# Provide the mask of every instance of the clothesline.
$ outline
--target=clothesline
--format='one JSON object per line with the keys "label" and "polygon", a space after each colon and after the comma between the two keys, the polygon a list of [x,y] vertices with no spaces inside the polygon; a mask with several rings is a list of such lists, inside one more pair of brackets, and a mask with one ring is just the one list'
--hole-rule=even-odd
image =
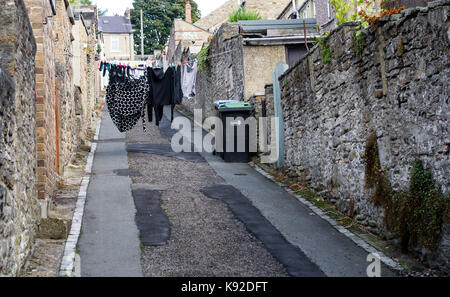
{"label": "clothesline", "polygon": [[162,120],[164,106],[171,106],[171,120],[173,120],[175,105],[181,104],[184,93],[188,97],[195,96],[195,80],[197,68],[197,61],[193,67],[187,66],[182,80],[181,73],[181,66],[177,67],[169,67],[166,71],[162,68],[150,67],[146,68],[143,76],[138,78],[131,74],[134,70],[130,66],[102,61],[99,70],[103,72],[103,76],[108,69],[109,75],[109,81],[106,93],[106,103],[112,120],[121,133],[131,130],[141,118],[145,132],[146,124],[145,114],[147,113],[149,123],[153,120],[153,112],[156,125]]}

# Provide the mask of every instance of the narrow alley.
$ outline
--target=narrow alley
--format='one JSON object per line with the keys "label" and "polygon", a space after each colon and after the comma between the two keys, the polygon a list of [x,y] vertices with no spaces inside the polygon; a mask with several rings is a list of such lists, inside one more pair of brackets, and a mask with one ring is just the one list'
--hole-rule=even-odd
{"label": "narrow alley", "polygon": [[[149,124],[147,133],[143,131],[142,124],[138,124],[133,130],[123,134],[117,132],[107,112],[104,112],[88,193],[81,235],[78,247],[81,271],[81,276],[97,276],[232,277],[252,276],[257,277],[296,276],[367,276],[367,252],[358,246],[278,186],[246,164],[226,163],[218,157],[208,153],[174,153],[170,147],[170,138],[175,132],[170,130],[170,121],[165,116],[159,127]],[[395,276],[395,272],[383,264],[382,276]],[[162,205],[156,207],[149,204]]]}
{"label": "narrow alley", "polygon": [[166,296],[239,295],[289,296],[280,292],[288,288],[298,295],[308,289],[337,288],[329,283],[354,278],[392,278],[394,282],[417,277],[446,278],[450,275],[450,48],[450,0],[121,0],[0,0],[0,279],[17,278],[89,279],[126,277],[145,284],[153,293],[162,288]]}

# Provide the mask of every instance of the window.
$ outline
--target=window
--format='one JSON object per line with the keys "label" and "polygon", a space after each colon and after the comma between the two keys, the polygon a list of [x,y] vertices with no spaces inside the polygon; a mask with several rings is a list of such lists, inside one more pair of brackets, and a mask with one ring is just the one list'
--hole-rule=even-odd
{"label": "window", "polygon": [[120,52],[120,47],[119,36],[111,36],[111,52]]}

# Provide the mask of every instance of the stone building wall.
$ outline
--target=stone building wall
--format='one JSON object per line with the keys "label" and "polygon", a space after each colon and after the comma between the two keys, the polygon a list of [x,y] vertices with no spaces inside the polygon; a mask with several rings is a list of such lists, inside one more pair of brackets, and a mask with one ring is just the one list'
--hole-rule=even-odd
{"label": "stone building wall", "polygon": [[36,226],[40,216],[40,211],[36,188],[36,134],[35,73],[35,62],[36,44],[23,0],[0,0],[0,54],[0,196],[0,276],[17,276],[26,258],[30,254],[36,231]]}
{"label": "stone building wall", "polygon": [[96,116],[95,111],[98,98],[97,79],[98,70],[97,63],[95,59],[95,56],[97,45],[95,26],[89,27],[90,33],[88,37],[87,45],[90,53],[86,55],[86,78],[87,86],[86,84],[87,102],[86,109],[87,113],[86,124],[85,129],[95,129],[96,120]]}
{"label": "stone building wall", "polygon": [[[357,218],[359,222],[375,233],[388,236],[384,222],[384,210],[372,203],[373,189],[366,189],[365,165],[364,158],[369,137],[375,133],[378,145],[380,164],[394,190],[408,189],[410,181],[410,170],[416,158],[422,160],[426,168],[431,170],[436,184],[447,196],[450,188],[450,146],[449,61],[448,57],[449,39],[449,1],[432,2],[427,8],[405,10],[400,14],[391,16],[388,21],[381,22],[378,28],[372,27],[367,32],[366,45],[362,47],[362,57],[356,54],[352,45],[355,25],[342,25],[330,34],[327,43],[331,53],[331,62],[323,64],[320,47],[315,47],[310,55],[304,58],[280,78],[285,128],[285,167],[292,173],[302,176],[318,191],[325,195],[341,209]],[[448,265],[450,256],[449,249],[450,238],[448,224],[443,227],[444,232],[441,247],[442,262]]]}
{"label": "stone building wall", "polygon": [[[228,21],[229,16],[237,7],[237,0],[229,0],[221,6],[206,16],[203,17],[195,23],[195,25],[208,31],[213,32],[219,28],[222,24]],[[289,3],[291,0],[264,1],[262,0],[246,0],[245,7],[250,10],[254,11],[256,10],[261,15],[263,19],[276,19]]]}
{"label": "stone building wall", "polygon": [[82,20],[78,19],[73,27],[73,34],[75,39],[73,43],[74,67],[74,86],[75,84],[74,98],[77,103],[76,114],[79,127],[79,136],[82,142],[86,141],[89,129],[93,129],[96,122],[95,108],[96,102],[96,94],[98,94],[95,89],[98,84],[96,81],[98,79],[97,72],[97,61],[95,61],[96,41],[95,36],[95,26],[86,27]]}
{"label": "stone building wall", "polygon": [[196,97],[191,99],[186,99],[182,102],[192,113],[194,109],[202,109],[204,118],[216,115],[213,102],[217,100],[234,99],[241,100],[245,100],[244,71],[243,56],[242,37],[238,33],[238,26],[233,24],[226,24],[220,28],[218,33],[214,35],[210,43],[210,61],[209,65],[203,72],[199,71],[197,75]]}
{"label": "stone building wall", "polygon": [[36,107],[37,111],[36,115],[37,149],[37,187],[39,199],[45,199],[53,196],[56,187],[57,175],[57,162],[56,119],[56,93],[55,72],[54,49],[55,34],[53,17],[49,18],[53,13],[50,2],[46,0],[24,0],[32,26],[37,45],[36,60]]}
{"label": "stone building wall", "polygon": [[[203,110],[203,116],[208,117],[216,114],[213,102],[219,100],[237,100],[244,101],[248,100],[253,96],[263,96],[265,92],[265,85],[272,83],[272,74],[275,70],[277,63],[281,61],[286,61],[286,50],[285,45],[249,45],[244,42],[244,36],[239,33],[239,25],[235,23],[226,23],[221,26],[216,34],[212,38],[209,44],[209,64],[203,72],[199,71],[197,76],[196,97],[189,100],[185,100],[183,104],[192,112],[194,108],[199,108]],[[180,59],[183,61],[192,54],[190,50],[185,50]]]}
{"label": "stone building wall", "polygon": [[73,74],[72,39],[72,22],[69,17],[68,10],[71,6],[67,6],[68,1],[64,0],[57,0],[56,3],[57,14],[54,18],[55,22],[55,33],[57,36],[55,43],[55,64],[57,95],[58,130],[59,164],[58,168],[59,174],[63,174],[65,168],[74,157],[80,141],[78,133],[79,126],[78,126],[75,112],[76,108],[76,102],[74,99]]}
{"label": "stone building wall", "polygon": [[175,64],[180,61],[178,47],[180,43],[184,43],[182,49],[187,47],[196,45],[196,47],[201,49],[202,44],[208,40],[210,33],[192,24],[180,19],[175,19],[168,42],[168,47],[167,51],[168,61],[171,65],[173,63]]}

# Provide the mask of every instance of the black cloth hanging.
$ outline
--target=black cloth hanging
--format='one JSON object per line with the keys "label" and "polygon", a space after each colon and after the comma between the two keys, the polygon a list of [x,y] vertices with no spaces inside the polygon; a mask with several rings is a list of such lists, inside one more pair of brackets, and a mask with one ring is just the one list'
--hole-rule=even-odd
{"label": "black cloth hanging", "polygon": [[181,67],[177,67],[174,71],[174,84],[173,103],[176,104],[182,104],[183,94],[181,82]]}
{"label": "black cloth hanging", "polygon": [[163,109],[165,105],[173,105],[174,83],[174,71],[172,67],[170,67],[164,72],[163,68],[158,68],[154,69],[149,67],[147,72],[149,81],[151,86],[151,104],[150,109],[153,109],[155,113],[155,121],[157,126],[159,126],[159,123],[162,119],[163,115]]}

